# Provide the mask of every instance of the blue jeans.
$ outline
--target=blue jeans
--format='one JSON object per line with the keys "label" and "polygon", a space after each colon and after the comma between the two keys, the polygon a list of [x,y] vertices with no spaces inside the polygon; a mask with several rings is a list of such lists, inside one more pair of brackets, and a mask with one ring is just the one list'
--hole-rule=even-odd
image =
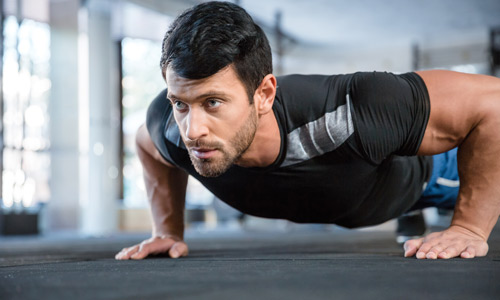
{"label": "blue jeans", "polygon": [[457,165],[457,147],[447,152],[433,156],[433,168],[431,177],[421,197],[417,202],[410,210],[422,209],[428,207],[434,207],[446,209],[453,209],[455,205],[458,194],[459,186],[459,179]]}

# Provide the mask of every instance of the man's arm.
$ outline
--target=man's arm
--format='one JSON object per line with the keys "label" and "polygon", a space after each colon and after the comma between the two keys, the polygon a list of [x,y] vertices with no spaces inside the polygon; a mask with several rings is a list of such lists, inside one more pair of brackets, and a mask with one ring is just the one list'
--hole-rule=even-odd
{"label": "man's arm", "polygon": [[418,155],[431,155],[444,152],[458,146],[458,166],[460,181],[460,189],[451,225],[447,230],[431,234],[422,239],[412,240],[405,243],[405,256],[412,256],[416,254],[417,258],[450,258],[458,256],[465,258],[487,255],[488,249],[487,240],[500,214],[500,79],[488,76],[465,74],[447,71],[424,71],[418,73],[424,81],[429,92],[431,108],[430,117]]}
{"label": "man's arm", "polygon": [[136,136],[137,153],[143,167],[144,179],[152,217],[153,221],[153,228],[152,237],[139,244],[121,250],[114,258],[121,260],[132,259],[141,259],[151,254],[168,253],[172,258],[188,255],[188,246],[183,242],[184,224],[184,209],[186,188],[188,175],[184,171],[177,168],[164,160],[154,145],[148,132],[146,126],[142,125],[139,129]]}

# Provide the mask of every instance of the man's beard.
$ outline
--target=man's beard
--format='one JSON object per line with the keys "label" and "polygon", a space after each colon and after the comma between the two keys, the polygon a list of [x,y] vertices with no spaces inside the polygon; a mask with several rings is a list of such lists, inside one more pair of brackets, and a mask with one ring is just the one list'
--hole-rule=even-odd
{"label": "man's beard", "polygon": [[244,154],[251,144],[255,136],[257,125],[255,107],[252,106],[252,110],[249,117],[236,133],[234,137],[228,142],[229,149],[219,142],[206,142],[202,140],[190,141],[185,141],[187,148],[195,147],[212,149],[216,149],[223,155],[219,157],[203,159],[198,158],[189,150],[189,156],[196,171],[201,175],[205,177],[218,177],[224,173]]}

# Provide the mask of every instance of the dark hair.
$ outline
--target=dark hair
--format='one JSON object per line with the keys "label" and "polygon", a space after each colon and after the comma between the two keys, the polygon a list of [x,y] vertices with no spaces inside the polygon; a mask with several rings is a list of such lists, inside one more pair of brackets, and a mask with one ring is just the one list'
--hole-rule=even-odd
{"label": "dark hair", "polygon": [[161,61],[160,66],[164,74],[168,65],[180,76],[190,79],[199,79],[208,77],[216,73],[233,62],[238,76],[246,88],[251,104],[253,100],[253,94],[265,76],[272,73],[272,56],[268,40],[262,30],[245,10],[234,4],[226,2],[206,2],[193,7],[184,12],[172,23],[163,40]]}

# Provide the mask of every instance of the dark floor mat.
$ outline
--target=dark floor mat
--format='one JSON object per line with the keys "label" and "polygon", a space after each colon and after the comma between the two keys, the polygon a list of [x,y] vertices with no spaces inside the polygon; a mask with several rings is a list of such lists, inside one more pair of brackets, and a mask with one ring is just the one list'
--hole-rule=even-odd
{"label": "dark floor mat", "polygon": [[499,299],[500,291],[500,237],[497,229],[492,234],[488,256],[471,260],[458,259],[431,261],[403,258],[401,246],[395,244],[392,232],[330,231],[305,231],[286,232],[191,232],[186,239],[190,247],[190,256],[175,260],[160,256],[140,261],[115,261],[112,256],[123,247],[141,241],[147,235],[119,235],[100,239],[52,238],[0,239],[0,299],[282,299]]}

